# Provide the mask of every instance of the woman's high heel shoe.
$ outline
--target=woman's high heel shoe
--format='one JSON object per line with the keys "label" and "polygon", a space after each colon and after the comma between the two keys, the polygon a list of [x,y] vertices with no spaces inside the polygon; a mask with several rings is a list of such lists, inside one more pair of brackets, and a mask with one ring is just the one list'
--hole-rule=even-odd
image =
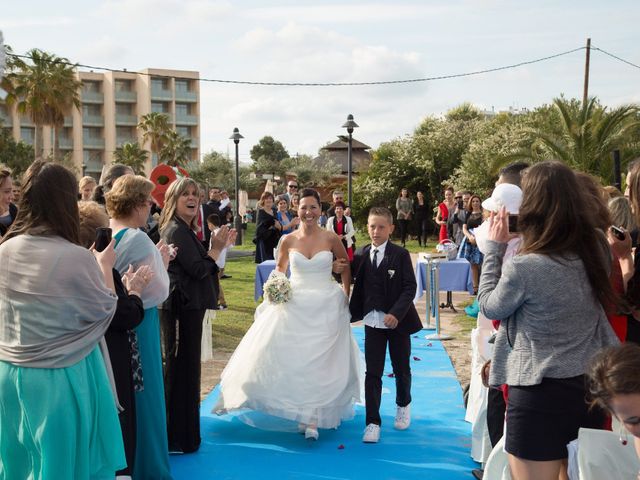
{"label": "woman's high heel shoe", "polygon": [[319,433],[316,427],[312,426],[308,426],[305,431],[305,439],[310,440],[314,440],[314,441],[318,440],[319,436]]}

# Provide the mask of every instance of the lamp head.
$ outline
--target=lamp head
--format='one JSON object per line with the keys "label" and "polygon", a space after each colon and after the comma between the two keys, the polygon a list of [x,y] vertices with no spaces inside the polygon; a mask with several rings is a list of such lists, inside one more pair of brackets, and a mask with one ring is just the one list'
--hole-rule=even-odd
{"label": "lamp head", "polygon": [[230,137],[228,138],[233,140],[235,144],[238,144],[240,140],[240,139],[244,138],[239,132],[239,130],[236,126],[233,131],[233,135]]}
{"label": "lamp head", "polygon": [[348,133],[351,134],[353,133],[355,127],[356,128],[360,126],[354,121],[354,118],[352,114],[348,114],[347,121],[341,127],[346,128]]}

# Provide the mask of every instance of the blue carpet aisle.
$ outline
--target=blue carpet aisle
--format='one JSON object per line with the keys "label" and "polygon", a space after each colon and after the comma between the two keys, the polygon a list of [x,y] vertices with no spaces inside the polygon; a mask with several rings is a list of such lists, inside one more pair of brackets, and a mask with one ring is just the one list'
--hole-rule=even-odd
{"label": "blue carpet aisle", "polygon": [[[338,430],[320,430],[320,439],[316,442],[306,441],[301,434],[261,430],[246,425],[232,415],[218,416],[209,413],[218,395],[217,387],[203,402],[201,409],[202,446],[197,454],[171,456],[171,467],[175,480],[234,479],[273,478],[284,479],[416,479],[443,480],[470,479],[470,469],[478,467],[470,458],[470,425],[464,421],[464,411],[461,390],[449,358],[440,342],[425,340],[423,331],[412,338],[412,371],[413,375],[412,396],[412,422],[409,429],[401,432],[393,429],[395,410],[395,379],[385,376],[383,380],[383,394],[381,412],[383,424],[380,444],[362,444],[361,439],[364,426],[364,406],[357,406],[355,418],[342,424]],[[354,333],[359,345],[363,349],[364,332],[362,327],[354,327]],[[392,373],[388,357],[384,373]]]}

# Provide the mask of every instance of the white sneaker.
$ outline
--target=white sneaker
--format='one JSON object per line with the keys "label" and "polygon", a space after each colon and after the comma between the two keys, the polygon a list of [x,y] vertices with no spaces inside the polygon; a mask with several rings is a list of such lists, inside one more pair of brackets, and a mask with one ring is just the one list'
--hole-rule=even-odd
{"label": "white sneaker", "polygon": [[403,430],[407,429],[410,425],[411,420],[410,415],[410,405],[406,405],[408,406],[402,407],[398,406],[397,409],[394,424],[394,428],[398,430]]}
{"label": "white sneaker", "polygon": [[378,443],[380,436],[380,426],[376,424],[371,423],[366,426],[363,437],[362,441],[365,443]]}
{"label": "white sneaker", "polygon": [[305,431],[305,439],[310,440],[318,440],[319,436],[319,433],[316,427],[308,426]]}

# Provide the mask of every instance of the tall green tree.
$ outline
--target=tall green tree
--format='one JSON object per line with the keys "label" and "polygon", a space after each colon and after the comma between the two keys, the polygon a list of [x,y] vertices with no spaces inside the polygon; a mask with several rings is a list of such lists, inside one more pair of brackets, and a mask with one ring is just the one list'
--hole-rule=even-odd
{"label": "tall green tree", "polygon": [[167,138],[171,128],[168,115],[157,112],[152,112],[142,116],[137,126],[137,128],[143,133],[142,137],[145,145],[148,141],[150,151],[159,159],[161,150],[167,142]]}
{"label": "tall green tree", "polygon": [[321,155],[316,161],[310,155],[295,155],[297,156],[284,159],[279,166],[288,174],[293,173],[301,185],[325,186],[329,185],[333,176],[340,173],[341,167],[331,160],[325,160]]}
{"label": "tall green tree", "polygon": [[0,124],[0,164],[6,164],[12,171],[13,178],[20,178],[34,160],[34,150],[32,146],[22,141],[16,142],[11,133],[10,129],[4,128]]}
{"label": "tall green tree", "polygon": [[284,174],[281,163],[284,159],[289,158],[289,154],[281,142],[276,140],[270,136],[265,136],[259,140],[258,144],[254,145],[250,151],[250,156],[254,161],[253,168],[255,172],[265,173],[269,174],[280,175]]}
{"label": "tall green tree", "polygon": [[187,164],[191,158],[191,140],[188,138],[181,135],[172,129],[166,134],[164,143],[158,154],[159,161],[171,166],[182,166]]}
{"label": "tall green tree", "polygon": [[113,153],[113,161],[119,163],[130,166],[136,174],[143,175],[145,174],[145,167],[149,153],[140,147],[141,146],[137,143],[125,143]]}
{"label": "tall green tree", "polygon": [[638,154],[637,141],[632,134],[640,128],[639,109],[637,105],[625,105],[612,109],[602,106],[594,96],[584,103],[575,99],[570,100],[561,97],[554,99],[553,104],[559,116],[559,128],[550,131],[538,128],[529,130],[529,146],[499,159],[499,163],[505,163],[514,159],[524,159],[535,162],[552,159],[557,159],[578,170],[594,174],[607,182],[613,179],[613,167],[612,152],[617,149],[621,151],[624,164]]}
{"label": "tall green tree", "polygon": [[76,78],[75,67],[68,59],[36,49],[28,51],[26,61],[12,57],[11,67],[3,82],[7,87],[6,103],[10,106],[15,104],[18,113],[28,115],[35,126],[35,156],[43,156],[43,126],[49,126],[54,129],[54,157],[58,156],[58,129],[64,124],[64,117],[70,113],[72,109],[80,107],[80,97],[79,90],[82,83]]}
{"label": "tall green tree", "polygon": [[215,186],[229,190],[233,190],[234,184],[234,167],[232,162],[229,157],[225,154],[212,150],[204,155],[201,162],[191,162],[185,167],[191,177],[199,183],[210,187]]}

